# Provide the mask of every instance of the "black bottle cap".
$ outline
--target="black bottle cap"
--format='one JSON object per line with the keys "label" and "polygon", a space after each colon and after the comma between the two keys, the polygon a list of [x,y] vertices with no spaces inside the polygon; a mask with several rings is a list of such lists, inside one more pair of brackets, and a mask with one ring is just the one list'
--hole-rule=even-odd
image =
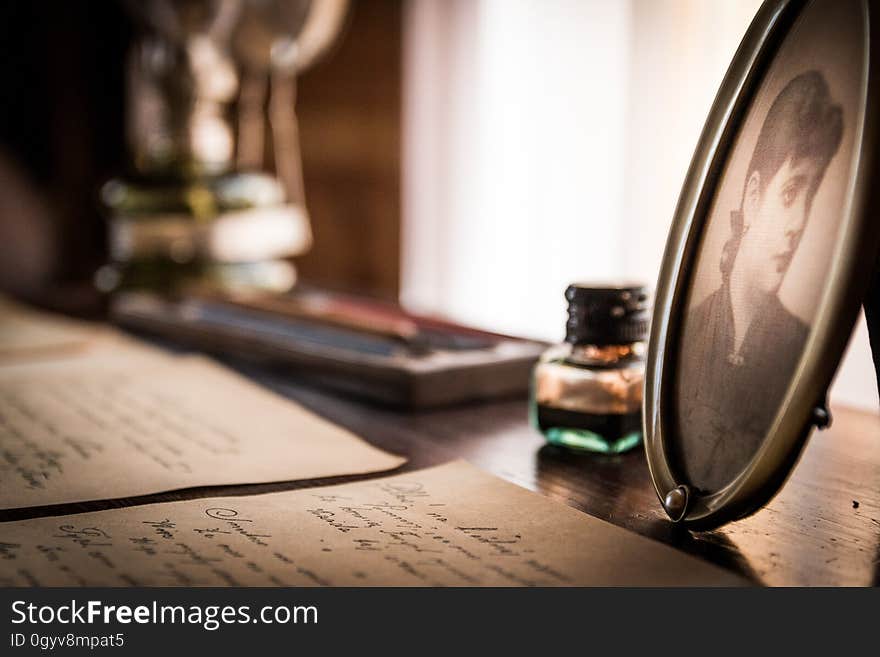
{"label": "black bottle cap", "polygon": [[566,337],[566,342],[574,344],[589,344],[602,345],[625,344],[644,340],[648,333],[649,320],[648,295],[645,286],[637,284],[603,285],[577,283],[571,285],[566,289],[565,296],[569,304]]}

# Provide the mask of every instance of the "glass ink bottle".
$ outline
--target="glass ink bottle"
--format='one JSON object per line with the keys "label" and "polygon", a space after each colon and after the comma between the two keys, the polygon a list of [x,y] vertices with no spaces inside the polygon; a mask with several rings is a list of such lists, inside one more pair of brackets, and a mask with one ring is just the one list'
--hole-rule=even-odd
{"label": "glass ink bottle", "polygon": [[573,283],[564,293],[569,304],[565,343],[549,348],[534,367],[531,390],[530,421],[545,437],[549,443],[579,450],[604,453],[622,453],[640,444],[642,439],[641,411],[644,376],[645,341],[648,330],[648,297],[643,285],[604,286]]}

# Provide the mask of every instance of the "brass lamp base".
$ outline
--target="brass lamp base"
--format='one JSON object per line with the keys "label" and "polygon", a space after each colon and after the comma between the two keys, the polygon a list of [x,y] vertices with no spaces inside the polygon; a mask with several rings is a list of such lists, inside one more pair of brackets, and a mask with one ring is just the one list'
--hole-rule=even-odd
{"label": "brass lamp base", "polygon": [[274,177],[257,173],[229,173],[218,176],[185,180],[111,180],[102,189],[102,200],[109,225],[110,262],[97,273],[96,284],[103,292],[141,288],[172,293],[195,287],[219,291],[255,290],[281,292],[289,290],[296,280],[295,268],[283,258],[306,252],[312,243],[308,218],[300,205],[285,202],[283,188]]}

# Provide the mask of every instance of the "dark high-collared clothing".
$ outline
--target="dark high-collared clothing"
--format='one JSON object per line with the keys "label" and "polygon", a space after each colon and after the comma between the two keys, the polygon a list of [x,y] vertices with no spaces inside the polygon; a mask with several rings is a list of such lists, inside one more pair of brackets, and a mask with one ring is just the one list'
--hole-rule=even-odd
{"label": "dark high-collared clothing", "polygon": [[758,304],[739,350],[735,350],[735,326],[729,286],[723,285],[688,314],[683,329],[676,379],[676,408],[677,432],[682,449],[686,450],[687,458],[681,460],[685,475],[695,487],[713,492],[730,482],[753,457],[774,418],[799,360],[808,334],[808,326],[784,308],[777,295],[766,295]]}

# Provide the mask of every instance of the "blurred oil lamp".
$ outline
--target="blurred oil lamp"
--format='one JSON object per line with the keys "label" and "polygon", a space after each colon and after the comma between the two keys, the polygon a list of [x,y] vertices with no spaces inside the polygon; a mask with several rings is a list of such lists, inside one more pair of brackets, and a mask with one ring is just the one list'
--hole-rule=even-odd
{"label": "blurred oil lamp", "polygon": [[[348,0],[149,0],[127,4],[140,29],[128,62],[127,136],[131,155],[127,172],[105,184],[100,194],[109,223],[110,262],[96,273],[96,285],[104,291],[146,288],[170,293],[183,289],[287,291],[295,283],[296,271],[289,258],[307,251],[312,240],[305,200],[295,104],[297,74],[315,62],[340,34],[348,10]],[[262,169],[268,155],[274,160],[274,174]]]}

